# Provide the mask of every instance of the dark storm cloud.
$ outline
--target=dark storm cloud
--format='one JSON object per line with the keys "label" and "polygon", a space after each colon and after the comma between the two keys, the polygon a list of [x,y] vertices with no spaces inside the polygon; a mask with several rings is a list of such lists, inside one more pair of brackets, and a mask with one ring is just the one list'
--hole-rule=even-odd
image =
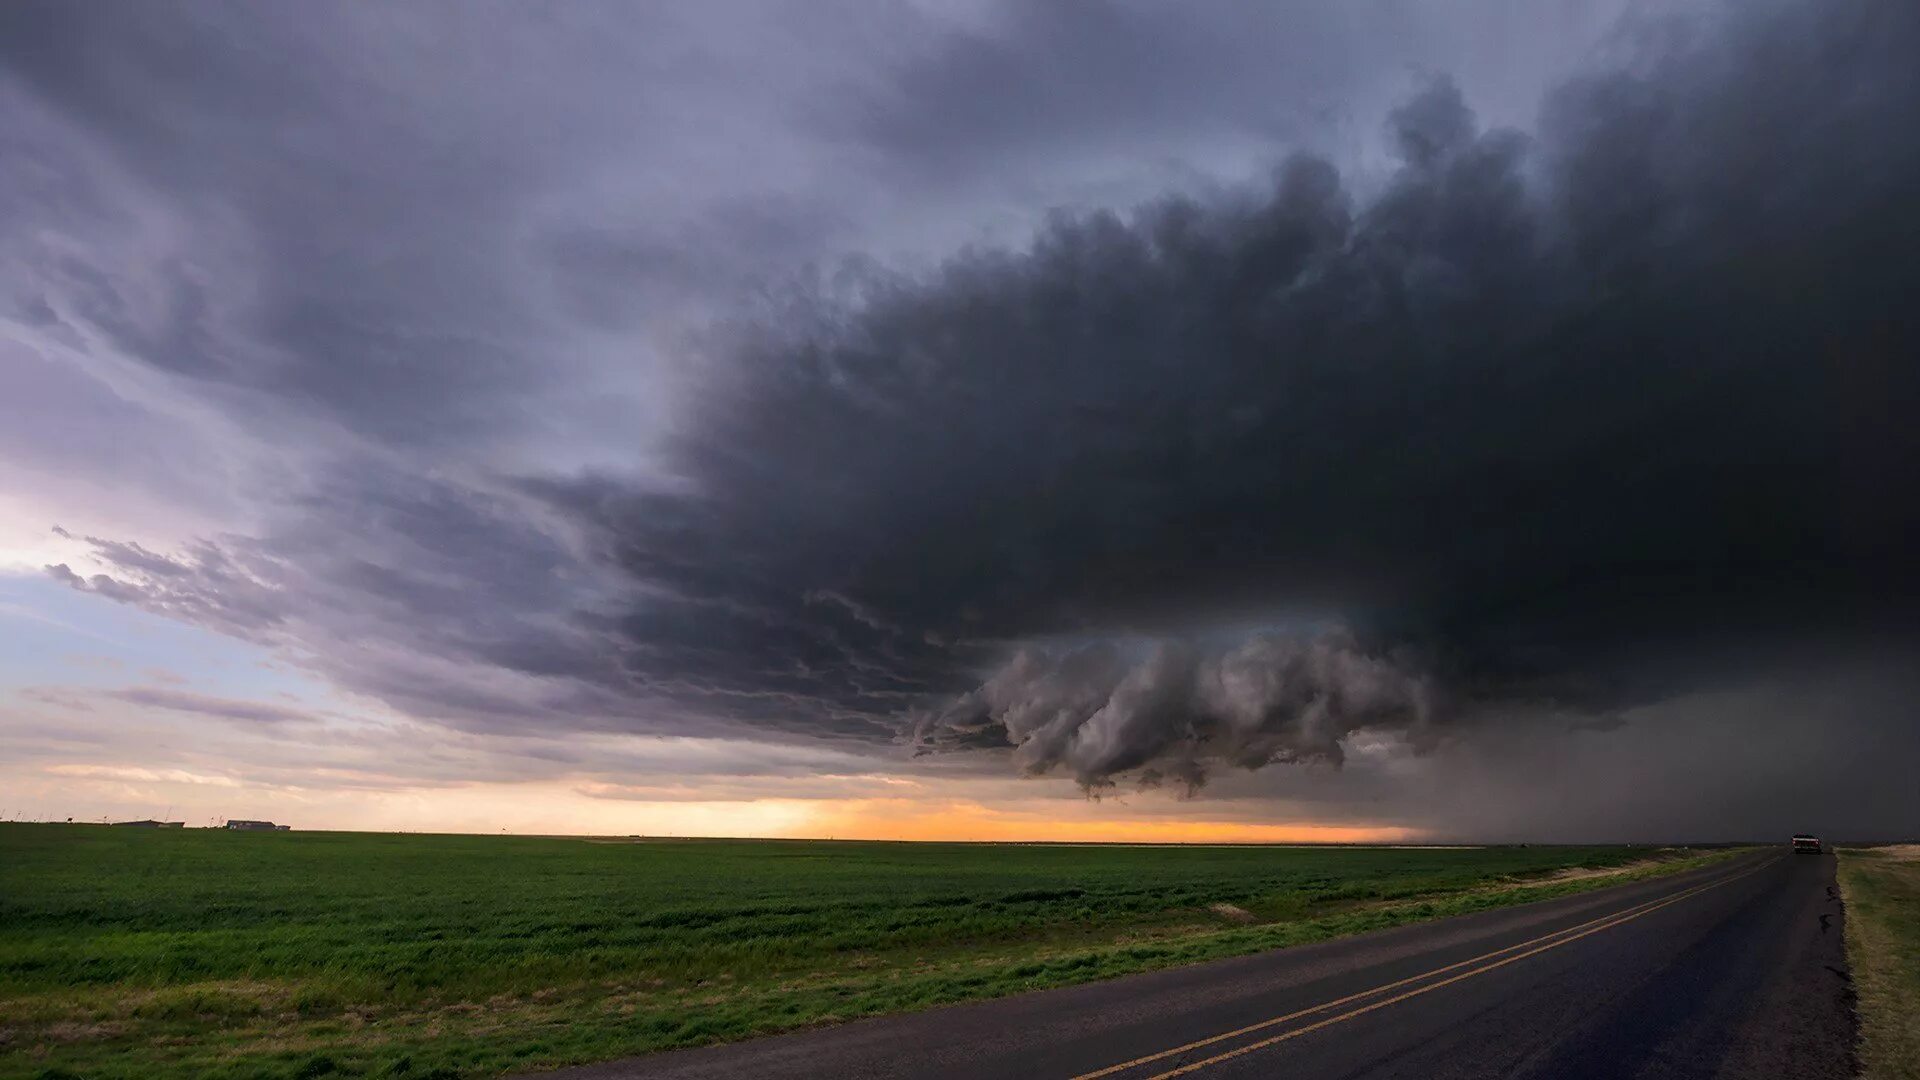
{"label": "dark storm cloud", "polygon": [[[1131,666],[1097,651],[1023,654],[922,733],[930,745],[1016,745],[1035,769],[1064,764],[1086,782],[1142,767],[1333,757],[1346,730],[1421,715],[1413,688],[1435,679],[1461,701],[1542,700],[1600,709],[1674,693],[1717,669],[1836,635],[1909,629],[1920,521],[1898,485],[1920,465],[1911,293],[1920,279],[1904,238],[1917,234],[1914,48],[1920,17],[1895,5],[1824,10],[1782,5],[1740,7],[1708,27],[1654,26],[1624,67],[1571,82],[1548,99],[1536,133],[1483,129],[1453,84],[1440,79],[1392,112],[1388,133],[1400,167],[1371,203],[1354,196],[1325,161],[1296,156],[1255,196],[1206,204],[1172,197],[1125,217],[1104,212],[1056,220],[1027,251],[971,253],[926,279],[865,278],[853,304],[796,302],[712,380],[673,447],[695,497],[633,496],[607,484],[545,486],[554,500],[602,530],[605,556],[661,595],[620,624],[648,669],[694,679],[716,701],[764,694],[785,710],[881,715],[967,687],[1017,641],[1137,635],[1172,642]],[[1264,668],[1286,701],[1250,709],[1249,739],[1196,687],[1223,658],[1266,648],[1286,657],[1324,647],[1397,690],[1346,718],[1337,682]],[[1288,619],[1349,624],[1351,646],[1296,628],[1194,655],[1180,651],[1194,624]]]}
{"label": "dark storm cloud", "polygon": [[[1603,739],[1632,733],[1565,729],[1848,631],[1906,630],[1920,513],[1895,485],[1916,464],[1914,266],[1918,15],[1906,5],[1751,4],[1627,34],[1607,67],[1565,85],[1523,132],[1479,120],[1526,114],[1471,55],[1391,110],[1382,172],[1345,176],[1326,158],[1297,153],[1261,181],[1206,197],[1171,194],[1131,212],[1061,212],[1021,250],[973,249],[928,274],[890,274],[868,259],[773,289],[768,263],[806,262],[847,232],[863,201],[1028,185],[1031,177],[1225,139],[1316,131],[1312,82],[1346,62],[1402,85],[1423,25],[1403,22],[1393,47],[1360,15],[1264,28],[1120,5],[1011,6],[963,29],[892,11],[881,23],[918,28],[898,67],[734,128],[736,72],[788,86],[782,65],[647,48],[649,27],[596,18],[566,29],[475,15],[470,66],[453,30],[399,8],[343,19],[318,10],[9,5],[0,34],[10,80],[110,154],[187,235],[134,291],[115,248],[28,247],[36,289],[16,304],[34,327],[90,327],[169,379],[246,391],[248,430],[291,461],[260,526],[165,553],[114,539],[90,542],[95,567],[52,571],[72,586],[283,648],[334,680],[410,713],[480,727],[752,732],[988,750],[1098,786],[1121,772],[1195,783],[1218,765],[1341,761],[1354,734],[1387,728],[1424,747],[1470,711],[1550,701],[1559,735]],[[673,368],[672,429],[657,440],[639,403],[593,392],[621,366],[582,367],[597,338],[737,287],[757,306]],[[56,223],[139,216],[115,189],[51,183],[91,158],[34,126],[23,199]],[[675,158],[675,184],[649,186],[651,144],[711,127],[726,145],[776,146],[789,129],[829,133],[831,153]],[[794,192],[739,191],[740,173],[813,177]],[[1479,19],[1444,19],[1450,41],[1487,36]]]}
{"label": "dark storm cloud", "polygon": [[1014,747],[1014,759],[1029,773],[1066,769],[1089,790],[1109,784],[1114,775],[1137,770],[1149,784],[1175,778],[1194,791],[1205,781],[1209,760],[1254,769],[1276,762],[1343,762],[1345,739],[1357,730],[1391,728],[1421,739],[1435,716],[1435,688],[1385,659],[1368,656],[1336,634],[1309,641],[1259,634],[1235,647],[1210,654],[1186,645],[1162,643],[1131,664],[1112,645],[1095,645],[1060,654],[1025,649],[981,687],[938,714],[923,717],[914,735],[925,747],[963,750],[997,742]]}

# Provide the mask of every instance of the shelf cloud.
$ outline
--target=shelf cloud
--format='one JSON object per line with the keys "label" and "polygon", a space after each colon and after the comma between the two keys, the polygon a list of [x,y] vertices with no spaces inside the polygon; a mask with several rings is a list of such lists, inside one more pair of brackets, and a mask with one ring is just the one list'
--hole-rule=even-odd
{"label": "shelf cloud", "polygon": [[[1452,738],[1641,738],[1640,711],[1772,674],[1900,649],[1916,632],[1920,357],[1920,201],[1920,8],[1758,2],[1631,15],[1559,68],[1493,75],[1456,39],[1322,19],[1235,29],[1241,9],[1200,6],[1179,26],[1126,4],[988,8],[971,22],[891,8],[842,36],[792,18],[807,47],[769,57],[751,19],[685,12],[688,54],[628,10],[582,5],[534,25],[509,6],[471,12],[472,68],[435,49],[424,11],[11,4],[0,17],[1,199],[0,299],[10,358],[45,409],[0,435],[19,496],[61,529],[44,573],[70,588],[269,647],[332,684],[414,718],[490,734],[642,733],[830,746],[899,769],[956,767],[1213,792],[1221,776],[1281,765],[1331,772],[1374,735],[1427,755]],[[296,715],[179,689],[139,691],[157,707],[274,724]],[[1541,23],[1539,57],[1574,54]],[[1128,58],[1162,44],[1143,83]]]}

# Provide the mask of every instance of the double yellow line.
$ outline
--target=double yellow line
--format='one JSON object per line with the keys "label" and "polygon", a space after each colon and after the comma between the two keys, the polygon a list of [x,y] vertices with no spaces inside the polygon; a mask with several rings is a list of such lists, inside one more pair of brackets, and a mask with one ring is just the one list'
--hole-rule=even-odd
{"label": "double yellow line", "polygon": [[1168,1080],[1353,1018],[1484,973],[1620,925],[1754,873],[1779,861],[1775,858],[1730,875],[1497,950],[1267,1020],[1080,1075],[1071,1080],[1096,1080],[1238,1037],[1251,1034],[1452,972],[1460,972],[1447,978],[1157,1074],[1146,1080]]}

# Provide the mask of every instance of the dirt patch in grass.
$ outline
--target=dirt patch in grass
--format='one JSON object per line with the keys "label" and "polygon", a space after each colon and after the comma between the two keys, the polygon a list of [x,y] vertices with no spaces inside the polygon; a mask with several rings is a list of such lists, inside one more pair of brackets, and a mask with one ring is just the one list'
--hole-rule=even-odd
{"label": "dirt patch in grass", "polygon": [[105,1039],[120,1036],[126,1031],[127,1025],[123,1023],[103,1022],[86,1023],[59,1022],[45,1026],[40,1035],[49,1042],[66,1043]]}
{"label": "dirt patch in grass", "polygon": [[1232,903],[1220,902],[1209,905],[1208,910],[1230,922],[1244,924],[1255,922],[1257,917],[1253,913]]}
{"label": "dirt patch in grass", "polygon": [[1666,849],[1666,853],[1618,866],[1608,867],[1569,867],[1558,870],[1538,880],[1540,884],[1568,881],[1622,876],[1662,865],[1675,859],[1685,857],[1687,853],[1679,849]]}

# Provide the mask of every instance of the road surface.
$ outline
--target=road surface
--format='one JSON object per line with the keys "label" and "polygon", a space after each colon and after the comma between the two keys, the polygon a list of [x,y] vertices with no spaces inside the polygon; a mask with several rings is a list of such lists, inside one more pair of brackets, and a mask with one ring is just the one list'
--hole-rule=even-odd
{"label": "road surface", "polygon": [[1832,857],[1768,851],[1672,877],[1330,942],[1090,984],[702,1049],[672,1052],[549,1074],[567,1080],[715,1080],[739,1078],[1077,1078],[1081,1080],[1283,1077],[1293,1080],[1464,1080],[1468,1078],[1851,1078],[1853,1023]]}

